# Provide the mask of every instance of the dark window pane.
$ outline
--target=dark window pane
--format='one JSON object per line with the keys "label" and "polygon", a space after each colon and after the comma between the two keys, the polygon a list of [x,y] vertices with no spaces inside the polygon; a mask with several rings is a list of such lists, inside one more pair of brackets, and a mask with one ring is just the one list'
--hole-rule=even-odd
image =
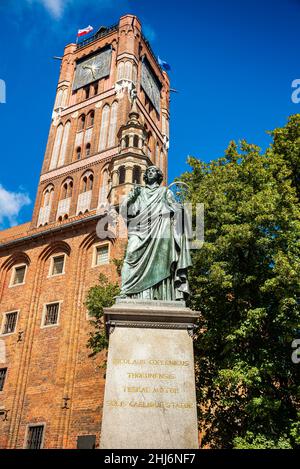
{"label": "dark window pane", "polygon": [[43,425],[39,426],[29,426],[28,431],[27,441],[26,448],[29,449],[40,449],[42,444],[43,437],[44,427]]}
{"label": "dark window pane", "polygon": [[15,268],[14,282],[13,283],[14,285],[21,284],[24,282],[25,274],[26,270],[26,266],[23,266]]}
{"label": "dark window pane", "polygon": [[64,269],[64,260],[65,260],[64,256],[56,256],[58,257],[54,257],[53,262],[53,268],[52,275],[58,275],[63,273]]}
{"label": "dark window pane", "polygon": [[3,334],[7,334],[12,333],[16,330],[15,329],[17,318],[17,312],[12,312],[14,313],[7,313],[5,317],[5,322],[3,332]]}
{"label": "dark window pane", "polygon": [[55,304],[50,304],[46,305],[46,311],[44,323],[45,326],[57,324],[58,320],[59,304],[60,303],[53,303]]}
{"label": "dark window pane", "polygon": [[78,436],[77,441],[77,449],[95,449],[96,441],[96,436],[94,435],[86,435],[82,436]]}
{"label": "dark window pane", "polygon": [[0,369],[0,391],[2,391],[4,386],[5,379],[7,370],[7,368],[4,368]]}

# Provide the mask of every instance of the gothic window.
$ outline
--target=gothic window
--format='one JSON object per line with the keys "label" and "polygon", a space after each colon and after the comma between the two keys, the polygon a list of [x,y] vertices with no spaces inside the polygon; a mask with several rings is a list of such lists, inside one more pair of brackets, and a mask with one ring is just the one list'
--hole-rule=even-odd
{"label": "gothic window", "polygon": [[69,136],[69,135],[71,124],[69,120],[65,125],[64,130],[61,147],[59,161],[58,166],[60,166],[64,165],[67,147]]}
{"label": "gothic window", "polygon": [[106,169],[103,173],[102,181],[101,185],[100,194],[100,203],[105,203],[107,198],[108,190],[108,172]]}
{"label": "gothic window", "polygon": [[97,82],[93,85],[94,91],[94,95],[95,97],[98,93],[99,87],[99,82]]}
{"label": "gothic window", "polygon": [[78,123],[78,131],[80,131],[84,130],[85,126],[85,116],[84,114],[80,116]]}
{"label": "gothic window", "polygon": [[51,170],[57,167],[58,158],[59,156],[61,143],[62,139],[63,131],[63,126],[61,123],[57,128],[55,140],[53,150],[52,152],[52,156],[49,169]]}
{"label": "gothic window", "polygon": [[118,103],[116,102],[115,101],[112,105],[111,109],[110,118],[109,134],[108,137],[108,146],[109,148],[114,146],[115,144],[116,139],[117,121],[117,117]]}
{"label": "gothic window", "polygon": [[119,80],[123,79],[124,75],[124,62],[120,62],[118,65],[117,80]]}
{"label": "gothic window", "polygon": [[137,67],[134,63],[133,67],[132,76],[132,80],[136,85],[137,81],[137,76],[138,74]]}
{"label": "gothic window", "polygon": [[81,189],[81,193],[88,192],[86,191],[91,191],[93,188],[93,184],[94,178],[92,173],[86,173],[82,179]]}
{"label": "gothic window", "polygon": [[55,105],[55,109],[59,108],[61,106],[63,91],[61,88],[59,91],[58,89],[57,96]]}
{"label": "gothic window", "polygon": [[38,220],[38,226],[42,226],[47,224],[49,221],[52,204],[53,197],[54,193],[54,187],[50,184],[45,190],[43,194],[43,197]]}
{"label": "gothic window", "polygon": [[124,184],[125,182],[126,170],[124,165],[123,165],[121,166],[120,166],[118,171],[119,173],[119,184]]}
{"label": "gothic window", "polygon": [[139,166],[135,165],[133,168],[132,178],[132,182],[135,184],[140,184],[141,182],[141,168]]}
{"label": "gothic window", "polygon": [[88,86],[84,89],[85,95],[85,99],[89,99],[90,95],[90,87]]}
{"label": "gothic window", "polygon": [[76,152],[77,161],[78,160],[82,159],[81,158],[81,147],[77,147]]}
{"label": "gothic window", "polygon": [[125,147],[128,148],[129,146],[129,137],[127,134],[125,137]]}
{"label": "gothic window", "polygon": [[88,115],[87,127],[92,127],[94,124],[94,111],[91,111]]}
{"label": "gothic window", "polygon": [[107,146],[107,139],[109,123],[110,106],[108,104],[103,107],[102,116],[102,118],[100,132],[99,147],[99,151],[103,151]]}
{"label": "gothic window", "polygon": [[91,145],[89,142],[86,146],[86,157],[89,157],[91,153]]}
{"label": "gothic window", "polygon": [[139,147],[139,137],[136,135],[134,136],[133,145],[136,149],[137,148]]}
{"label": "gothic window", "polygon": [[132,76],[132,63],[129,61],[128,60],[125,64],[125,69],[124,78],[127,80],[131,80]]}

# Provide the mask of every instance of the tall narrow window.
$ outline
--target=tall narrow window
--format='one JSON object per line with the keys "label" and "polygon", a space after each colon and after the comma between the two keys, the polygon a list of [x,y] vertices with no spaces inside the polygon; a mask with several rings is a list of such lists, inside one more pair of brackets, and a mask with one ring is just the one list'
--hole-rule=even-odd
{"label": "tall narrow window", "polygon": [[93,87],[94,87],[94,95],[96,96],[98,94],[99,84],[100,83],[96,82]]}
{"label": "tall narrow window", "polygon": [[4,386],[7,370],[7,368],[1,368],[0,371],[0,391],[2,391]]}
{"label": "tall narrow window", "polygon": [[119,184],[124,184],[125,182],[126,170],[124,165],[123,165],[119,167]]}
{"label": "tall narrow window", "polygon": [[60,151],[61,142],[63,133],[63,126],[64,125],[60,124],[57,129],[55,140],[54,147],[53,146],[52,156],[49,169],[51,170],[55,168],[56,168]]}
{"label": "tall narrow window", "polygon": [[16,325],[17,321],[18,312],[12,312],[10,313],[6,313],[5,316],[4,323],[3,327],[2,334],[10,334],[15,332]]}
{"label": "tall narrow window", "polygon": [[59,160],[58,166],[60,166],[64,165],[66,152],[67,148],[68,141],[69,137],[69,134],[71,123],[68,121],[65,125],[62,142]]}
{"label": "tall narrow window", "polygon": [[27,434],[26,449],[41,449],[43,441],[44,429],[44,425],[34,425],[28,427]]}
{"label": "tall narrow window", "polygon": [[118,65],[118,69],[117,80],[120,80],[124,78],[124,62],[120,62]]}
{"label": "tall narrow window", "polygon": [[47,326],[56,325],[58,324],[59,308],[60,304],[58,303],[52,303],[46,305],[44,315],[43,326]]}
{"label": "tall narrow window", "polygon": [[89,142],[86,146],[86,157],[89,157],[91,153],[91,146]]}
{"label": "tall narrow window", "polygon": [[129,61],[128,60],[125,64],[125,79],[127,80],[131,80],[132,76],[132,63]]}
{"label": "tall narrow window", "polygon": [[108,189],[108,174],[107,170],[103,172],[102,183],[100,193],[100,203],[105,203],[107,199]]}
{"label": "tall narrow window", "polygon": [[93,188],[93,181],[94,179],[92,174],[91,174],[88,179],[88,189],[90,192]]}
{"label": "tall narrow window", "polygon": [[132,182],[135,184],[140,184],[141,180],[141,168],[139,166],[135,165],[133,168],[133,170],[132,177],[133,175]]}
{"label": "tall narrow window", "polygon": [[85,99],[89,99],[90,95],[90,88],[91,87],[87,86],[84,91],[85,91]]}
{"label": "tall narrow window", "polygon": [[140,147],[139,146],[139,139],[138,135],[135,135],[133,141],[133,146],[136,148]]}
{"label": "tall narrow window", "polygon": [[76,156],[77,160],[80,160],[81,158],[81,147],[77,147],[76,152]]}
{"label": "tall narrow window", "polygon": [[80,131],[84,130],[85,126],[85,115],[81,115],[79,119],[78,126],[78,131]]}
{"label": "tall narrow window", "polygon": [[107,143],[107,136],[108,132],[109,120],[110,109],[109,105],[105,105],[102,112],[102,117],[100,133],[99,147],[99,151],[104,151],[102,150],[106,149]]}
{"label": "tall narrow window", "polygon": [[116,139],[117,121],[117,115],[118,103],[116,102],[114,102],[111,109],[110,122],[109,130],[108,143],[108,147],[113,147],[115,144]]}
{"label": "tall narrow window", "polygon": [[94,124],[94,111],[91,111],[88,116],[88,127],[92,127]]}

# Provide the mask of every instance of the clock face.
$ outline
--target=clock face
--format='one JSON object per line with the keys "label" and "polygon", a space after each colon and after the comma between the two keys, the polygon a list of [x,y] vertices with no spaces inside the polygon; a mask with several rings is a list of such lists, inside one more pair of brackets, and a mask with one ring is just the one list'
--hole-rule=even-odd
{"label": "clock face", "polygon": [[158,80],[156,79],[147,62],[143,60],[142,67],[141,84],[145,92],[155,108],[160,115],[160,86]]}
{"label": "clock face", "polygon": [[109,75],[110,71],[111,63],[111,58],[112,52],[110,48],[98,53],[98,54],[80,61],[77,64],[74,83],[73,84],[73,91],[78,89],[100,79],[105,77]]}

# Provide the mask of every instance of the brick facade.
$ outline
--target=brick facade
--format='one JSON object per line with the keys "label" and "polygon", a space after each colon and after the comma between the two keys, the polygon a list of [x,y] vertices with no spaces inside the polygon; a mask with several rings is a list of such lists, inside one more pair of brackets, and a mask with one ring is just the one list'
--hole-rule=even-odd
{"label": "brick facade", "polygon": [[[124,239],[98,239],[95,226],[103,214],[99,208],[104,199],[118,208],[119,197],[126,194],[133,185],[133,166],[139,166],[142,174],[149,163],[161,165],[166,178],[167,165],[169,106],[169,79],[160,68],[148,43],[143,36],[139,20],[131,15],[125,15],[115,27],[99,30],[92,41],[78,47],[74,44],[68,45],[63,56],[55,106],[33,214],[31,222],[0,232],[0,370],[7,369],[3,389],[0,393],[0,448],[24,448],[29,425],[44,424],[43,448],[76,448],[78,435],[96,435],[96,446],[99,442],[105,377],[102,354],[92,358],[86,344],[92,327],[88,318],[84,302],[88,289],[96,284],[100,273],[106,274],[111,280],[118,281],[118,275],[112,259],[122,257],[125,245]],[[72,86],[77,61],[108,46],[112,48],[112,57],[110,75],[91,85],[88,98],[84,87],[73,93]],[[140,85],[142,60],[145,55],[161,86],[161,113],[157,113]],[[99,143],[103,128],[103,111],[108,104],[111,113],[108,128],[115,129],[114,143],[100,150]],[[45,304],[59,303],[58,323],[44,327]],[[124,148],[121,143],[122,133],[128,131],[133,136],[135,128],[141,138],[141,146]],[[99,245],[109,245],[109,263],[95,266],[95,249]],[[10,312],[18,312],[14,333],[2,334],[6,315]],[[53,256],[65,255],[63,274],[52,275]],[[131,77],[118,77],[120,62],[131,62]],[[13,285],[16,266],[26,266],[24,282]],[[138,123],[130,124],[130,113],[132,109],[132,88],[137,92],[135,106]],[[88,199],[88,207],[78,212],[78,202],[80,193],[84,202]],[[120,165],[125,166],[125,180],[120,182]],[[116,123],[112,118],[112,105],[117,102]],[[58,128],[65,129],[68,122],[65,140],[61,129],[61,140],[57,136]],[[80,159],[77,154],[78,142],[83,137]],[[79,120],[84,113],[86,121],[82,132]],[[59,158],[53,166],[55,152],[58,147]],[[93,121],[88,121],[89,112],[94,112]],[[63,207],[63,216],[59,217],[58,207]],[[91,146],[87,155],[87,142]],[[64,186],[67,180],[68,192]],[[5,347],[5,357],[1,355]]]}

